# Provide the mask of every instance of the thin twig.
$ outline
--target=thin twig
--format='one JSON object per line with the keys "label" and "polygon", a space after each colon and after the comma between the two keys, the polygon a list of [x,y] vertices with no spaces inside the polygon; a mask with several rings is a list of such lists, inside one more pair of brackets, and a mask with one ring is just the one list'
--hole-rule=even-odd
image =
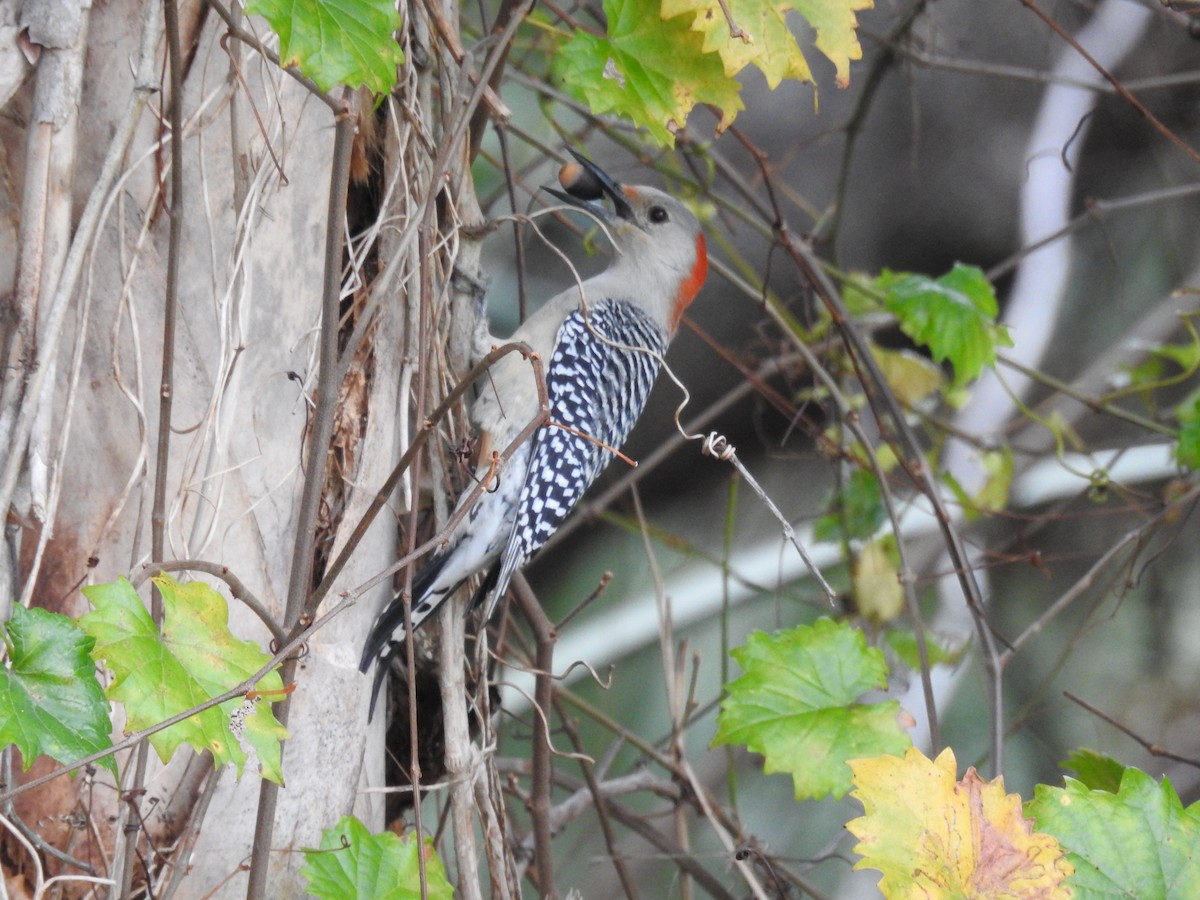
{"label": "thin twig", "polygon": [[1124,100],[1156,130],[1171,143],[1184,152],[1194,162],[1200,163],[1200,153],[1192,147],[1154,115],[1114,76],[1105,69],[1078,41],[1051,17],[1041,9],[1035,0],[1019,0],[1023,5],[1030,10],[1090,64],[1113,88],[1118,95]]}
{"label": "thin twig", "polygon": [[[637,900],[638,892],[625,863],[623,855],[619,852],[607,807],[606,792],[597,781],[594,772],[594,764],[591,760],[580,758],[580,768],[587,785],[587,791],[594,806],[608,852],[621,884],[627,900]],[[585,746],[574,721],[561,707],[557,694],[554,698],[555,709],[563,729],[580,757],[585,756]],[[638,777],[648,773],[638,772],[632,777]]]}
{"label": "thin twig", "polygon": [[1166,506],[1147,522],[1126,534],[1112,546],[1065,592],[1045,608],[1043,612],[1018,635],[1014,637],[999,658],[1000,665],[1005,668],[1023,646],[1043,631],[1053,620],[1093,586],[1099,573],[1110,564],[1116,556],[1131,545],[1141,545],[1166,520],[1178,514],[1180,509],[1200,498],[1200,484],[1194,484],[1187,492]]}
{"label": "thin twig", "polygon": [[1102,223],[1113,214],[1173,201],[1189,199],[1200,193],[1200,182],[1141,192],[1114,199],[1093,199],[1088,201],[1085,211],[1067,221],[1064,225],[1025,245],[1007,258],[993,265],[985,271],[986,280],[993,283],[1016,268],[1026,256],[1082,228],[1088,224],[1098,222]]}
{"label": "thin twig", "polygon": [[[668,781],[641,770],[630,775],[599,782],[595,787],[612,817],[648,842],[690,875],[709,896],[723,900],[733,900],[734,896],[724,886],[700,861],[696,854],[687,852],[670,838],[653,827],[641,816],[615,802],[614,797],[637,791],[648,791],[663,797],[673,803],[678,803],[686,798],[677,781]],[[562,823],[579,814],[583,805],[594,796],[586,783],[555,769],[554,778],[556,783],[575,793],[554,808],[552,818],[555,823]],[[522,760],[514,764],[507,760],[497,760],[498,768],[519,775],[528,775],[528,763]]]}
{"label": "thin twig", "polygon": [[[464,63],[468,55],[462,44],[456,29],[451,24],[436,3],[431,0],[422,0],[423,8],[440,40],[440,46],[445,49],[454,66],[447,65],[447,69],[457,68],[473,84],[478,84],[480,79],[473,73],[469,72]],[[476,110],[475,115],[489,114],[499,121],[506,121],[513,115],[494,90],[491,78],[482,88],[482,106]],[[503,71],[503,63],[511,43],[512,31],[509,38],[500,49],[500,54],[495,64],[493,74]],[[502,26],[497,29],[497,34],[502,34],[510,21],[506,18]],[[473,151],[468,158],[467,165],[474,156]],[[476,144],[472,149],[477,152]]]}
{"label": "thin twig", "polygon": [[[171,195],[167,209],[169,221],[166,280],[164,291],[161,375],[159,390],[159,410],[151,532],[151,560],[157,562],[165,558],[166,501],[174,389],[174,366],[181,242],[185,211],[183,141],[182,55],[179,18],[176,0],[165,0],[165,26],[170,96],[170,111]],[[156,623],[161,621],[162,597],[155,591],[150,611]]]}
{"label": "thin twig", "polygon": [[736,900],[737,896],[726,888],[719,879],[703,865],[695,854],[686,852],[676,843],[653,826],[646,822],[641,816],[619,803],[609,801],[608,810],[611,816],[654,846],[693,878],[698,886],[715,900]]}
{"label": "thin twig", "polygon": [[[182,229],[184,219],[185,197],[183,189],[183,126],[182,53],[177,0],[164,0],[164,19],[170,99],[171,196],[168,208],[169,224],[166,279],[164,288],[159,409],[151,526],[151,560],[161,560],[165,555],[166,509],[174,386],[174,358]],[[122,787],[121,797],[128,800],[128,811],[124,811],[124,854],[120,861],[120,897],[129,896],[141,817],[138,807],[148,763],[149,744],[139,744],[134,753],[133,774],[129,785]],[[163,598],[155,587],[151,596],[150,616],[157,627],[163,618]]]}
{"label": "thin twig", "polygon": [[835,606],[837,601],[835,592],[825,579],[799,540],[794,529],[766,492],[738,458],[735,449],[723,435],[713,432],[704,439],[702,446],[702,453],[730,463],[768,508],[780,524],[784,536],[795,548],[811,574],[820,586],[831,606]]}
{"label": "thin twig", "polygon": [[[544,898],[557,898],[558,894],[554,881],[552,841],[553,836],[550,820],[553,768],[549,729],[534,729],[532,740],[532,768],[530,810],[535,840],[536,863],[539,893]],[[512,581],[514,596],[533,631],[536,647],[535,706],[547,720],[552,707],[554,686],[552,680],[554,645],[558,634],[522,574],[518,571]]]}
{"label": "thin twig", "polygon": [[874,107],[880,89],[886,81],[885,76],[897,62],[897,48],[925,10],[928,0],[915,0],[899,14],[880,43],[879,51],[871,57],[871,62],[861,86],[858,90],[854,110],[842,130],[845,135],[832,206],[832,212],[826,232],[835,255],[842,216],[848,207],[846,200],[855,152],[869,114]]}
{"label": "thin twig", "polygon": [[141,570],[132,574],[130,581],[135,589],[154,574],[160,572],[194,571],[209,574],[224,581],[229,588],[232,596],[253,612],[270,632],[277,642],[281,643],[287,638],[287,634],[263,604],[227,566],[203,560],[186,559],[180,560],[163,561],[144,565]]}
{"label": "thin twig", "polygon": [[[1115,405],[1109,398],[1091,396],[1075,389],[1071,384],[1047,374],[1028,367],[999,353],[997,359],[1001,364],[1016,371],[1032,381],[1051,388],[1058,394],[1074,400],[1091,411],[1103,416],[1126,422],[1140,429],[1172,439],[1176,438],[1178,433],[1176,429]],[[1028,417],[1046,421],[1031,411],[1027,410]],[[1139,386],[1138,391],[1145,386]]]}
{"label": "thin twig", "polygon": [[1142,737],[1130,728],[1094,706],[1088,703],[1070,691],[1062,691],[1065,697],[1113,726],[1142,746],[1149,753],[1154,756],[1167,759],[1200,769],[1200,759],[1180,755],[1167,750],[1155,743],[1149,741]]}
{"label": "thin twig", "polygon": [[979,637],[984,664],[990,679],[989,712],[992,764],[996,773],[1003,769],[1003,681],[998,648],[984,609],[982,596],[957,526],[947,510],[930,466],[925,462],[920,444],[887,384],[876,360],[856,327],[852,324],[839,294],[809,250],[791,234],[786,225],[779,221],[776,227],[778,238],[825,306],[846,343],[852,360],[866,371],[862,381],[870,404],[883,406],[874,411],[882,429],[886,422],[899,445],[898,459],[913,482],[926,497],[932,508]]}
{"label": "thin twig", "polygon": [[302,75],[297,67],[283,67],[277,54],[269,48],[262,44],[256,36],[241,26],[226,7],[217,0],[205,0],[208,4],[226,24],[231,35],[252,48],[299,83],[313,95],[327,105],[336,116],[341,114],[342,105],[340,101],[323,91],[310,79]]}
{"label": "thin twig", "polygon": [[[446,777],[450,784],[450,814],[454,832],[454,851],[460,874],[456,894],[464,900],[482,900],[483,895],[479,877],[479,855],[475,831],[475,785],[479,780],[480,755],[476,752],[471,737],[467,705],[469,697],[466,673],[466,602],[452,601],[441,620],[441,631],[438,639],[440,654],[438,679],[443,710],[444,762]],[[410,722],[414,750],[421,730]],[[410,694],[410,717],[416,718],[417,709]],[[409,672],[414,672],[414,660],[409,659]],[[415,686],[416,679],[410,676],[409,683]]]}
{"label": "thin twig", "polygon": [[171,879],[159,900],[170,900],[182,885],[189,872],[188,862],[201,835],[201,829],[222,774],[221,770],[212,765],[212,758],[210,754],[206,759],[209,769],[203,790],[191,805],[184,833],[173,849],[172,857],[175,862]]}
{"label": "thin twig", "polygon": [[[432,350],[428,337],[433,297],[428,247],[430,223],[427,202],[426,212],[416,230],[416,300],[414,304],[411,290],[407,291],[408,301],[407,318],[409,329],[406,339],[406,357],[416,359],[416,374],[414,413],[419,416],[424,413],[426,398],[429,392],[428,374]],[[424,840],[425,831],[422,797],[422,771],[420,761],[416,653],[412,615],[413,567],[407,566],[402,577],[401,602],[405,634],[406,698],[409,737],[408,756],[408,779],[411,786],[414,827],[418,840]],[[411,555],[417,532],[418,510],[414,487],[408,514],[408,529],[407,544]],[[428,866],[423,854],[418,854],[418,880],[422,900],[428,897]],[[414,455],[412,459],[413,479],[408,483],[415,485],[421,477],[422,456]],[[430,191],[429,184],[424,184],[425,191]]]}
{"label": "thin twig", "polygon": [[[12,799],[3,803],[3,814],[24,836],[37,850],[57,859],[67,865],[78,869],[88,875],[97,875],[96,869],[91,865],[78,859],[45,840],[25,823],[17,814]],[[10,747],[0,761],[3,783],[8,784],[13,783],[13,754]]]}

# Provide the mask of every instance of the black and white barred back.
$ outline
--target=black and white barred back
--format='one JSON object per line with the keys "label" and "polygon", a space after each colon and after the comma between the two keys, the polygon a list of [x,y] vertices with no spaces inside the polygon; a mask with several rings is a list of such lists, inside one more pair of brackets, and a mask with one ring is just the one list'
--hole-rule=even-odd
{"label": "black and white barred back", "polygon": [[667,348],[667,337],[644,310],[627,301],[602,299],[589,305],[586,315],[581,309],[569,314],[560,328],[546,377],[551,423],[538,430],[518,503],[514,529],[501,556],[501,566],[492,596],[493,602],[503,594],[514,571],[524,565],[551,536],[611,460],[613,451],[624,443],[645,406]]}
{"label": "black and white barred back", "polygon": [[[487,597],[486,619],[503,596],[512,577],[554,533],[613,456],[612,449],[623,445],[645,406],[667,348],[667,337],[644,310],[627,301],[602,299],[589,305],[587,314],[578,309],[569,314],[559,328],[546,376],[551,423],[540,428],[530,444],[518,449],[498,476],[498,483],[471,508],[455,542],[428,560],[413,580],[412,621],[415,629],[476,569],[476,561],[495,560],[475,597],[476,604]],[[392,655],[401,647],[393,634],[403,626],[403,604],[397,601],[389,605],[375,621],[365,645],[360,667],[364,672],[379,657],[370,703],[374,706]],[[499,514],[500,520],[488,528],[483,521]],[[456,566],[460,552],[465,558]]]}

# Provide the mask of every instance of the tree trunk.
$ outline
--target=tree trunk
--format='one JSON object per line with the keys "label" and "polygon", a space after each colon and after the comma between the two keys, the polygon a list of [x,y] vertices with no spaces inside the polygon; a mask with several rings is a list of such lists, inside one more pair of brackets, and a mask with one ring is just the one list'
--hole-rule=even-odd
{"label": "tree trunk", "polygon": [[[181,10],[185,59],[183,196],[170,197],[170,142],[159,8],[118,0],[83,11],[69,47],[44,47],[0,122],[5,158],[0,190],[0,225],[1,259],[20,260],[16,270],[4,269],[4,390],[0,434],[19,480],[2,505],[9,508],[3,599],[28,596],[35,605],[76,616],[87,607],[77,587],[155,568],[150,552],[170,218],[183,223],[167,484],[166,559],[203,559],[229,568],[282,622],[307,454],[329,454],[315,543],[325,561],[340,547],[401,454],[411,420],[398,412],[415,373],[409,297],[418,272],[417,227],[432,202],[426,158],[411,127],[393,130],[391,158],[403,162],[384,182],[384,212],[394,224],[383,251],[354,244],[355,265],[343,295],[344,333],[368,316],[358,342],[343,350],[341,396],[332,449],[307,442],[317,380],[339,374],[318,371],[324,240],[335,118],[326,104],[256,53],[225,39],[226,25],[200,5]],[[386,579],[309,640],[297,671],[268,874],[271,898],[302,895],[300,848],[318,845],[321,831],[352,811],[374,828],[382,823],[382,803],[358,788],[382,783],[382,741],[366,734],[369,680],[357,672],[363,634],[391,585]],[[256,771],[213,773],[207,758],[181,751],[164,767],[152,755],[144,797],[134,798],[144,827],[137,848],[160,888],[187,868],[182,896],[244,896],[260,787]],[[15,811],[27,824],[76,822],[38,829],[43,839],[112,878],[120,867],[111,857],[125,807],[101,770],[92,778],[62,779],[20,797]],[[360,544],[321,610],[396,560],[396,521],[403,502],[394,498]],[[249,610],[231,599],[231,629],[239,636],[270,644],[270,634]],[[58,69],[82,65],[82,90],[75,96]],[[67,302],[60,334],[52,327],[56,290]],[[119,160],[114,179],[100,173],[107,153]],[[38,111],[47,99],[66,111],[56,118]],[[67,245],[83,264],[72,284]],[[409,74],[407,104],[417,109],[415,75]],[[88,203],[98,212],[93,236],[86,224]],[[133,75],[144,28],[150,43]],[[24,778],[53,768],[41,758]],[[442,381],[428,378],[429,397],[440,394]],[[130,124],[132,141],[122,153],[122,134]],[[77,122],[78,158],[69,155]],[[377,277],[373,292],[355,282]]]}

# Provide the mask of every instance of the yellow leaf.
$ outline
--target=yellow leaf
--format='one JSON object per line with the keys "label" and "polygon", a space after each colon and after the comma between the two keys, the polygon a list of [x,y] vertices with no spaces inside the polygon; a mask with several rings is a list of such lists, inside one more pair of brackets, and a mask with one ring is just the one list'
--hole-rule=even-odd
{"label": "yellow leaf", "polygon": [[884,623],[894,620],[903,610],[905,601],[903,588],[899,580],[894,537],[887,535],[864,546],[855,560],[852,576],[853,593],[856,606],[861,615],[873,622]]}
{"label": "yellow leaf", "polygon": [[849,83],[849,62],[861,58],[862,52],[855,33],[857,22],[855,11],[872,7],[873,0],[722,0],[662,0],[661,13],[664,20],[688,13],[693,14],[692,29],[704,35],[703,51],[720,53],[727,75],[734,76],[751,63],[763,72],[769,87],[773,89],[785,78],[812,83],[812,72],[787,22],[789,12],[798,12],[816,32],[816,47],[834,63],[838,85],[844,87]]}
{"label": "yellow leaf", "polygon": [[835,65],[837,86],[844,88],[849,84],[849,62],[862,58],[862,50],[855,33],[857,25],[856,11],[873,8],[873,0],[794,0],[794,7],[816,31],[816,46]]}
{"label": "yellow leaf", "polygon": [[872,352],[887,383],[901,403],[910,406],[914,405],[942,387],[945,378],[940,367],[925,357],[910,350],[888,350],[874,345]]}
{"label": "yellow leaf", "polygon": [[1072,895],[1062,882],[1075,871],[1055,838],[1034,831],[1032,820],[1023,817],[1020,796],[1005,793],[1002,778],[984,782],[971,767],[961,781],[956,781],[956,760],[948,748],[932,762],[914,747],[902,759],[890,756],[849,761],[855,786],[853,794],[864,806],[865,815],[845,825],[861,842],[853,849],[864,857],[854,867],[881,870],[880,889],[888,898],[938,898],[969,897],[984,900],[1066,900]]}
{"label": "yellow leaf", "polygon": [[985,484],[974,499],[975,505],[981,510],[987,512],[997,512],[1003,510],[1007,502],[1013,476],[1013,455],[1010,447],[1003,448],[985,453],[983,457],[983,467],[987,477]]}

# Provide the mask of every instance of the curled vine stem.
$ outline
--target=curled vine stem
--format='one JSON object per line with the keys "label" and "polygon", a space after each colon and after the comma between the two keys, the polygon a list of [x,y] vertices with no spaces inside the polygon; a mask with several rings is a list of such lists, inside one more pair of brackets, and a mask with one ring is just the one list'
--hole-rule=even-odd
{"label": "curled vine stem", "polygon": [[836,595],[797,537],[793,528],[786,518],[737,457],[736,450],[724,436],[714,431],[705,436],[691,436],[684,434],[690,439],[698,439],[702,441],[701,452],[734,466],[745,481],[764,503],[780,523],[784,536],[796,549],[805,565],[818,583],[831,605],[836,605]]}
{"label": "curled vine stem", "polygon": [[690,393],[680,379],[663,359],[659,357],[662,369],[681,392],[683,396],[672,417],[677,430],[684,439],[690,441],[701,441],[701,454],[712,456],[720,461],[732,464],[746,482],[764,503],[779,522],[784,536],[796,549],[806,567],[818,583],[831,606],[836,606],[836,594],[821,573],[799,540],[791,524],[738,458],[735,449],[724,436],[714,431],[707,435],[690,433],[682,426],[681,415],[691,401]]}
{"label": "curled vine stem", "polygon": [[506,687],[521,695],[532,710],[537,718],[542,737],[545,741],[551,755],[558,758],[574,761],[579,761],[594,765],[596,760],[586,754],[559,750],[555,747],[552,741],[552,731],[547,715],[538,704],[532,695],[515,682],[501,680],[493,683],[498,687]]}
{"label": "curled vine stem", "polygon": [[[571,674],[578,668],[582,668],[586,670],[594,684],[601,689],[607,691],[612,687],[615,666],[609,665],[607,676],[602,677],[593,666],[581,659],[574,660],[560,674],[550,670],[542,670],[533,665],[523,664],[501,656],[489,649],[488,654],[496,663],[508,666],[522,673],[535,676],[545,676],[556,682],[566,683]],[[499,682],[503,684],[512,684],[508,682]]]}
{"label": "curled vine stem", "polygon": [[723,435],[713,430],[704,438],[701,449],[702,455],[710,455],[723,462],[732,460],[736,454],[736,450]]}

